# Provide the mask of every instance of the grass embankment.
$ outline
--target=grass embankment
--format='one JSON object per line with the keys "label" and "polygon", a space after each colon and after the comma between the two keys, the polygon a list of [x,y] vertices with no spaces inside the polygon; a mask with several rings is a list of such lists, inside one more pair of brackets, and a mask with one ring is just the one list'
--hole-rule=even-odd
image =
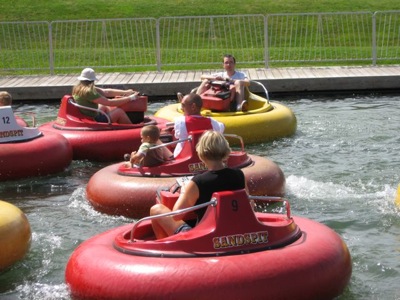
{"label": "grass embankment", "polygon": [[192,0],[154,0],[150,1],[142,0],[117,0],[113,1],[105,0],[55,0],[51,1],[45,0],[37,0],[33,1],[19,0],[10,1],[0,0],[0,21],[42,21],[117,18],[157,17],[174,16],[195,16],[218,15],[255,14],[295,13],[320,12],[361,12],[366,11],[371,12],[387,10],[400,10],[400,0],[338,0],[334,1],[328,0],[256,0],[249,1],[237,0],[204,1]]}

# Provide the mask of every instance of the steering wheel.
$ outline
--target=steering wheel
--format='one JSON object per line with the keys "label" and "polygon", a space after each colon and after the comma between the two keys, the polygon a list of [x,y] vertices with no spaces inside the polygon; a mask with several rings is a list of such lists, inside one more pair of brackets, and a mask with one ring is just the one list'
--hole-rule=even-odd
{"label": "steering wheel", "polygon": [[222,81],[212,80],[208,82],[210,83],[209,84],[213,87],[215,87],[221,89],[223,88],[229,90],[230,82],[231,81]]}

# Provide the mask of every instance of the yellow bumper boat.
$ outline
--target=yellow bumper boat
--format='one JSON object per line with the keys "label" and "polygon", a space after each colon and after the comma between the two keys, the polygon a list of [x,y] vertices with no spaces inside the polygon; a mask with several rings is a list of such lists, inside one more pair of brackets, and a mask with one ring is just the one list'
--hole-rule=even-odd
{"label": "yellow bumper boat", "polygon": [[29,249],[31,241],[31,230],[30,225],[24,213],[17,207],[9,203],[0,200],[0,272],[6,269],[23,258]]}
{"label": "yellow bumper boat", "polygon": [[[231,101],[231,98],[222,99],[208,93],[202,94],[203,104],[202,115],[211,117],[225,124],[225,133],[238,135],[242,137],[245,143],[256,143],[280,138],[293,135],[296,131],[297,127],[297,120],[292,110],[283,104],[276,102],[270,102],[267,90],[261,83],[257,82],[264,90],[267,97],[262,97],[253,93],[247,88],[245,90],[245,98],[248,103],[248,110],[244,112],[240,111],[233,112],[229,111],[220,111],[225,107],[229,107],[229,102],[226,106],[223,101]],[[183,114],[180,103],[165,106],[156,112],[155,116],[172,121],[177,117]]]}

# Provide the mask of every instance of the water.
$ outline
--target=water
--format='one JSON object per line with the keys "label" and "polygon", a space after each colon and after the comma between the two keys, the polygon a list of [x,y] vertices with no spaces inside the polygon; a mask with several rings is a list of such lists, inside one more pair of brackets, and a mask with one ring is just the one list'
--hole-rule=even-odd
{"label": "water", "polygon": [[[349,286],[338,299],[400,299],[400,210],[394,206],[394,196],[400,180],[400,125],[400,95],[363,95],[336,98],[332,97],[305,99],[285,100],[285,104],[293,109],[298,119],[298,130],[295,136],[272,142],[246,146],[250,153],[268,157],[281,167],[287,177],[287,196],[291,201],[292,213],[324,223],[339,233],[349,248],[353,263],[353,272]],[[0,184],[0,199],[10,202],[22,209],[28,217],[33,232],[31,248],[25,259],[0,275],[0,299],[70,299],[64,280],[64,269],[70,255],[81,242],[108,229],[130,222],[129,218],[106,216],[93,210],[85,198],[85,186],[91,175],[105,164],[76,160],[64,173],[41,178],[33,178]],[[39,124],[53,119],[59,103],[37,105],[24,104],[18,107],[17,111],[36,111]],[[149,108],[152,113],[164,103],[152,103]]]}

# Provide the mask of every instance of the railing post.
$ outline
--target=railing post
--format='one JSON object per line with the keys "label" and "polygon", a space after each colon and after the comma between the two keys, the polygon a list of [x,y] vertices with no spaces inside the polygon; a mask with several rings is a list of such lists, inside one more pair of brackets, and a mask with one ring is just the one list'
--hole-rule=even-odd
{"label": "railing post", "polygon": [[372,16],[372,65],[375,66],[376,66],[377,60],[377,45],[376,22],[376,11]]}
{"label": "railing post", "polygon": [[269,66],[269,46],[268,37],[269,39],[268,32],[268,15],[264,16],[264,63],[266,70]]}
{"label": "railing post", "polygon": [[159,17],[156,21],[156,57],[157,71],[161,72],[161,63],[162,65],[161,58],[161,54],[160,37],[160,20]]}
{"label": "railing post", "polygon": [[53,47],[52,28],[52,22],[50,22],[48,26],[48,30],[49,46],[49,67],[50,75],[54,75],[54,51]]}

